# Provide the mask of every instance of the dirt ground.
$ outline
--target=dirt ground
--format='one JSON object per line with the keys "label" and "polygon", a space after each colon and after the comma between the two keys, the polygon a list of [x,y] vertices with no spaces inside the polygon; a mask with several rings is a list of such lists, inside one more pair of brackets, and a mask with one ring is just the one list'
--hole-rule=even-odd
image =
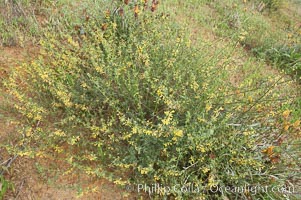
{"label": "dirt ground", "polygon": [[[132,199],[134,198],[124,197],[124,191],[113,184],[106,180],[90,180],[87,176],[76,174],[61,177],[55,173],[55,170],[49,171],[44,167],[52,164],[45,160],[30,159],[23,157],[17,157],[12,163],[8,170],[4,174],[6,179],[13,183],[14,189],[7,192],[7,193],[3,200],[9,200],[13,199],[20,200],[61,200],[84,199],[98,200],[125,199]],[[13,112],[10,112],[8,104],[3,86],[0,83],[0,163],[7,161],[13,155],[8,155],[4,148],[1,148],[1,144],[6,144],[13,139],[16,133],[15,126],[11,121],[12,117],[16,117]],[[38,47],[28,47],[26,48],[11,47],[7,48],[0,48],[0,82],[7,76],[10,69],[22,62],[27,62],[35,58],[39,51]],[[78,183],[84,183],[92,187],[97,188],[97,192],[89,193],[82,197],[77,196],[79,187]]]}

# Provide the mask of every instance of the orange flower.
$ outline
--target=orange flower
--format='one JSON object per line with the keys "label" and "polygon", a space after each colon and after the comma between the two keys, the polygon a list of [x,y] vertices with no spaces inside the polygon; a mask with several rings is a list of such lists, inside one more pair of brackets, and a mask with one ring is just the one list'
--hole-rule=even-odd
{"label": "orange flower", "polygon": [[148,0],[144,0],[144,9],[146,10],[148,6]]}
{"label": "orange flower", "polygon": [[268,155],[270,158],[272,156],[274,152],[273,153],[274,146],[269,146],[269,147],[263,150],[262,153],[264,153]]}
{"label": "orange flower", "polygon": [[151,9],[151,10],[153,13],[156,9],[156,4],[153,3]]}
{"label": "orange flower", "polygon": [[138,5],[135,5],[134,9],[135,17],[138,17],[139,12],[139,8]]}
{"label": "orange flower", "polygon": [[105,23],[103,24],[102,25],[102,30],[105,31],[106,30],[108,25]]}
{"label": "orange flower", "polygon": [[159,5],[159,1],[153,0],[152,3],[151,11],[154,12],[157,8],[158,3]]}

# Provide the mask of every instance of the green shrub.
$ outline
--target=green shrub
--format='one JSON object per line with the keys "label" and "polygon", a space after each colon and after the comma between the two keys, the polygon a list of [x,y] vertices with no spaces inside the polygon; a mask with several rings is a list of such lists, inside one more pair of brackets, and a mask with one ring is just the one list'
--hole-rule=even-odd
{"label": "green shrub", "polygon": [[265,3],[267,8],[273,10],[278,10],[283,4],[283,0],[263,0],[261,1]]}
{"label": "green shrub", "polygon": [[298,79],[301,77],[301,46],[299,45],[295,45],[293,46],[287,46],[277,47],[267,50],[265,56],[266,54],[266,59],[268,60],[284,71]]}
{"label": "green shrub", "polygon": [[[278,130],[275,124],[256,125],[260,118],[255,118],[257,111],[264,107],[259,103],[272,87],[266,82],[266,87],[242,88],[242,92],[233,89],[226,81],[227,57],[222,52],[211,52],[212,44],[199,49],[192,46],[188,34],[183,28],[167,19],[165,14],[155,14],[148,10],[143,10],[145,6],[130,4],[126,6],[116,5],[118,9],[104,11],[103,15],[85,17],[78,29],[78,35],[49,33],[41,42],[42,48],[40,58],[29,64],[25,64],[16,69],[6,84],[8,90],[17,102],[15,108],[25,117],[19,143],[24,149],[18,151],[18,155],[41,156],[63,154],[70,165],[69,172],[78,168],[93,177],[105,177],[120,185],[129,184],[160,184],[165,187],[182,186],[188,187],[192,186],[199,187],[199,192],[184,192],[179,189],[172,191],[156,191],[149,194],[169,198],[174,197],[187,199],[194,197],[210,199],[237,198],[265,197],[283,195],[278,193],[248,193],[228,194],[221,191],[213,193],[210,189],[217,187],[249,185],[284,186],[288,171],[278,168],[274,156],[281,156],[281,147],[272,145],[276,135],[267,133],[266,127]],[[271,102],[271,109],[276,105]],[[264,101],[265,106],[270,104]],[[273,116],[268,119],[273,121]],[[257,145],[262,142],[262,146]]]}

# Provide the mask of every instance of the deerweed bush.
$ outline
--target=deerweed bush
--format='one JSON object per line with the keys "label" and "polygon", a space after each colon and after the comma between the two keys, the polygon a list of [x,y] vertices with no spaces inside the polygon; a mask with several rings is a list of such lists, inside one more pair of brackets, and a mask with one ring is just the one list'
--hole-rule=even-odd
{"label": "deerweed bush", "polygon": [[[171,191],[157,191],[149,195],[165,197],[185,198],[198,197],[208,199],[218,199],[228,197],[244,198],[282,194],[249,193],[227,194],[220,191],[215,193],[209,190],[216,187],[260,184],[265,185],[286,186],[281,180],[273,178],[278,161],[275,156],[281,156],[281,147],[276,154],[272,147],[268,146],[276,136],[271,134],[263,140],[261,133],[265,133],[266,128],[246,125],[255,122],[251,109],[262,110],[263,106],[249,96],[247,91],[234,91],[226,82],[226,64],[220,59],[228,59],[215,54],[209,55],[192,46],[188,34],[182,27],[168,20],[168,15],[155,13],[158,5],[154,0],[151,5],[145,2],[136,5],[132,3],[115,5],[116,9],[104,11],[103,15],[86,17],[78,28],[78,34],[64,34],[48,33],[45,39],[41,41],[42,48],[40,58],[29,64],[24,64],[13,73],[6,85],[11,94],[18,102],[15,107],[25,118],[19,145],[24,146],[18,153],[22,155],[43,157],[53,154],[63,154],[70,166],[69,172],[78,168],[92,177],[105,177],[120,185],[131,184],[160,184],[171,187],[176,185],[200,187],[200,191],[193,192]],[[262,95],[262,89],[256,89],[258,96]],[[263,141],[268,141],[261,147],[257,145]]]}

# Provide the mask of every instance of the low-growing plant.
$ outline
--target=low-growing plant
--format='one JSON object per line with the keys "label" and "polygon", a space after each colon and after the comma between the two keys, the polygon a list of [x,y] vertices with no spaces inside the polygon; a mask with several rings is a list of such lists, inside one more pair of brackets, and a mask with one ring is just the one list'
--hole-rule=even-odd
{"label": "low-growing plant", "polygon": [[[299,79],[300,75],[299,63],[300,63],[300,49],[299,45],[300,31],[298,25],[292,25],[293,23],[285,12],[270,13],[267,15],[260,12],[255,7],[251,7],[247,1],[243,4],[236,1],[221,1],[217,3],[211,3],[210,6],[214,8],[216,12],[216,18],[218,18],[215,31],[219,36],[230,38],[231,40],[235,40],[247,50],[260,59],[265,59],[268,63],[272,63],[279,68],[284,70],[287,73]],[[282,5],[282,1],[258,1],[264,3],[265,7],[272,9],[278,8]]]}
{"label": "low-growing plant", "polygon": [[4,178],[2,174],[0,174],[0,200],[4,199],[4,197],[6,193],[8,190],[13,188],[12,182],[11,184],[8,180],[7,180]]}
{"label": "low-growing plant", "polygon": [[[277,197],[285,194],[268,192],[248,193],[226,193],[215,188],[231,187],[245,185],[252,187],[259,184],[265,186],[286,187],[290,182],[287,169],[281,168],[290,160],[282,156],[282,143],[274,144],[279,135],[285,134],[291,126],[283,128],[274,121],[280,121],[276,107],[280,105],[273,101],[277,93],[270,93],[280,81],[274,79],[253,83],[251,79],[247,84],[237,88],[227,82],[227,68],[229,59],[223,51],[211,52],[212,44],[204,45],[200,48],[192,46],[186,29],[169,20],[166,13],[156,12],[159,6],[157,1],[136,3],[125,1],[125,4],[113,2],[113,9],[104,10],[104,14],[86,16],[76,29],[78,34],[49,32],[41,43],[42,48],[40,58],[29,64],[25,64],[16,69],[6,83],[6,87],[16,102],[15,107],[24,117],[21,128],[19,145],[21,149],[7,147],[11,151],[15,151],[21,156],[45,156],[62,154],[70,166],[66,173],[79,169],[93,177],[104,177],[120,185],[131,184],[160,185],[164,187],[176,187],[172,190],[144,191],[150,195],[165,198],[192,198],[215,199],[236,198],[240,199]],[[182,192],[189,187],[197,187],[199,191]],[[290,163],[291,168],[297,164]],[[286,121],[289,114],[285,113]]]}
{"label": "low-growing plant", "polygon": [[298,79],[301,77],[301,46],[299,45],[295,45],[293,46],[287,46],[277,47],[267,50],[265,54],[267,59],[281,69],[282,69],[291,75]]}
{"label": "low-growing plant", "polygon": [[267,8],[271,10],[276,10],[280,9],[283,4],[283,0],[262,0],[263,3],[265,3],[266,7]]}
{"label": "low-growing plant", "polygon": [[25,42],[29,41],[29,38],[34,39],[34,37],[38,35],[40,27],[38,21],[36,17],[41,11],[42,7],[47,1],[20,0],[22,1],[6,0],[0,0],[0,43],[1,46],[11,46],[18,45],[23,46]]}

